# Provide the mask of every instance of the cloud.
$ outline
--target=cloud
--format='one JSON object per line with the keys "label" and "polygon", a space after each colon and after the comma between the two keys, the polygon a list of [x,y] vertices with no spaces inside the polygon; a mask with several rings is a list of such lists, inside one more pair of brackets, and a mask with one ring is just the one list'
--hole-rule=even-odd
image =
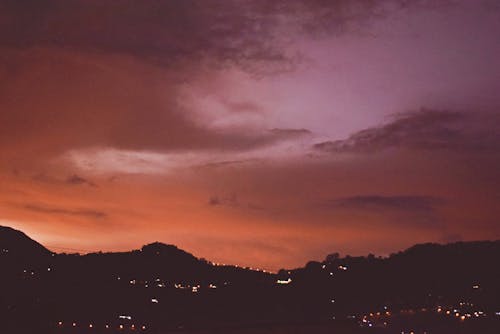
{"label": "cloud", "polygon": [[222,205],[236,207],[234,206],[239,206],[240,204],[236,195],[237,194],[232,194],[225,196],[221,197],[216,195],[211,196],[209,199],[208,204],[211,206],[218,206]]}
{"label": "cloud", "polygon": [[271,133],[279,137],[297,137],[310,135],[312,134],[310,130],[304,129],[289,129],[276,128],[269,130]]}
{"label": "cloud", "polygon": [[16,59],[18,66],[8,78],[9,85],[0,84],[0,144],[5,160],[10,155],[30,155],[30,159],[58,155],[68,150],[93,147],[110,147],[124,150],[183,151],[206,150],[232,152],[249,150],[272,145],[281,141],[296,138],[294,131],[270,131],[242,126],[235,128],[226,127],[214,129],[193,119],[193,111],[187,109],[180,103],[178,75],[183,76],[189,74],[191,70],[175,69],[166,70],[148,65],[134,59],[114,55],[80,54],[65,50],[38,50],[10,51],[8,58]]}
{"label": "cloud", "polygon": [[64,215],[77,216],[81,216],[89,218],[99,219],[107,217],[106,213],[101,211],[85,209],[67,209],[48,206],[36,204],[27,204],[22,207],[27,210],[47,214]]}
{"label": "cloud", "polygon": [[338,198],[328,202],[327,204],[330,208],[339,209],[353,209],[358,210],[381,211],[389,210],[419,213],[433,213],[438,205],[440,205],[443,201],[437,198],[428,196],[396,195],[398,196],[368,195],[360,195],[350,197]]}
{"label": "cloud", "polygon": [[[296,252],[283,258],[290,265],[326,253],[336,244],[339,251],[360,254],[382,248],[393,251],[411,240],[430,241],[439,233],[461,233],[466,240],[498,236],[498,116],[475,111],[498,105],[494,33],[498,20],[473,4],[456,11],[436,13],[415,12],[416,3],[433,5],[445,1],[299,0],[159,0],[143,1],[82,0],[0,1],[0,140],[0,217],[14,221],[50,238],[59,238],[56,244],[85,249],[129,249],[154,238],[182,246],[188,242],[204,256],[211,257],[217,247],[193,241],[198,234],[235,240],[224,253],[228,259],[244,258],[249,263],[258,262],[251,250],[262,251],[262,259],[278,264],[277,250],[262,250],[259,245],[251,245],[240,254],[231,247],[247,240],[267,239],[279,247],[293,245]],[[383,120],[387,112],[420,106],[414,101],[424,101],[431,108]],[[388,18],[388,11],[401,9],[404,1],[410,7]]]}
{"label": "cloud", "polygon": [[240,160],[224,160],[202,164],[197,167],[202,168],[215,168],[231,166],[237,165],[236,166],[248,163],[256,162],[260,161],[257,159],[244,159]]}
{"label": "cloud", "polygon": [[47,184],[60,185],[71,185],[69,186],[78,185],[86,185],[92,187],[97,187],[97,184],[91,181],[76,174],[74,174],[64,179],[59,178],[42,172],[43,173],[37,173],[31,177],[31,180],[38,182]]}
{"label": "cloud", "polygon": [[259,114],[263,112],[262,106],[261,106],[254,102],[250,101],[238,101],[236,102],[223,100],[222,102],[227,108],[230,112],[237,113],[247,113],[252,114],[257,113]]}
{"label": "cloud", "polygon": [[210,198],[208,202],[208,204],[212,206],[216,206],[221,204],[221,202],[218,196],[214,196],[210,197]]}
{"label": "cloud", "polygon": [[96,187],[96,184],[90,181],[75,174],[68,178],[67,177],[66,183],[69,184],[76,185],[80,185],[82,184],[94,187]]}
{"label": "cloud", "polygon": [[405,148],[427,150],[437,150],[441,149],[456,150],[497,150],[497,144],[500,139],[500,113],[469,113],[423,109],[419,111],[400,114],[391,122],[383,125],[365,129],[351,135],[346,139],[331,141],[327,141],[315,144],[314,148],[321,151],[334,153],[351,152],[374,152],[394,148]]}
{"label": "cloud", "polygon": [[193,61],[216,67],[230,65],[239,67],[253,73],[273,73],[293,69],[301,59],[300,54],[290,46],[290,42],[299,35],[340,34],[356,31],[368,21],[383,18],[393,12],[410,8],[433,8],[448,1],[434,1],[435,5],[429,5],[428,1],[391,0],[382,2],[370,0],[280,0],[274,1],[260,0],[216,1],[194,0],[158,0],[148,1],[134,0],[125,2],[109,0],[74,1],[48,0],[43,2],[7,0],[0,2],[0,38],[4,46],[22,49],[35,47],[72,49],[82,53],[98,51],[107,54],[120,54],[144,59],[156,65],[166,66]]}
{"label": "cloud", "polygon": [[208,204],[211,206],[224,206],[246,210],[249,210],[255,212],[259,211],[262,213],[273,213],[276,211],[269,208],[264,207],[260,205],[248,202],[242,202],[238,199],[237,195],[233,193],[234,194],[230,194],[222,196],[214,195],[209,198]]}
{"label": "cloud", "polygon": [[[159,151],[206,150],[242,151],[270,145],[280,141],[305,135],[306,131],[262,130],[274,127],[295,125],[265,124],[256,131],[268,114],[265,101],[237,97],[222,102],[234,118],[216,117],[218,122],[229,126],[215,129],[195,119],[193,110],[189,110],[179,94],[180,86],[190,88],[193,82],[202,76],[215,91],[224,90],[213,79],[214,73],[228,66],[253,72],[259,66],[272,69],[288,68],[297,61],[294,47],[301,48],[294,38],[319,31],[346,31],[346,25],[379,17],[390,7],[374,1],[348,1],[296,0],[271,2],[258,0],[224,1],[130,1],[126,3],[113,1],[72,1],[48,0],[42,5],[35,1],[24,2],[4,1],[0,3],[0,37],[3,41],[0,53],[0,74],[4,79],[0,86],[0,145],[6,158],[10,150],[18,155],[38,154],[57,155],[70,149],[101,147],[141,151],[148,150]],[[217,105],[212,108],[202,105],[200,113],[219,116]],[[395,8],[400,8],[403,1],[394,0]]]}
{"label": "cloud", "polygon": [[[275,63],[287,60],[280,50],[271,43],[273,24],[277,22],[276,13],[263,13],[258,1],[181,1],[177,0],[144,2],[135,0],[126,3],[111,1],[73,1],[70,5],[64,1],[52,0],[41,4],[34,2],[20,4],[14,1],[3,1],[0,7],[4,19],[1,31],[10,33],[0,33],[4,45],[20,48],[24,48],[36,46],[68,48],[86,52],[96,50],[110,54],[123,54],[148,60],[153,63],[168,66],[180,62],[206,59],[219,64],[228,63],[246,65],[250,61],[258,61]],[[54,20],[53,17],[64,17],[64,20]]]}

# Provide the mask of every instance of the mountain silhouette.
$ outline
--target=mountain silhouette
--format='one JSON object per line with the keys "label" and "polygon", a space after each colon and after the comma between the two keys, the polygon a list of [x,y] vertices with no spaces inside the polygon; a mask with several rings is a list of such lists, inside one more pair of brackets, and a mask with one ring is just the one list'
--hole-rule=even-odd
{"label": "mountain silhouette", "polygon": [[[0,285],[3,289],[0,295],[0,323],[8,333],[89,333],[89,325],[94,333],[131,333],[144,326],[146,333],[164,333],[181,328],[189,329],[253,326],[260,324],[288,324],[321,323],[331,327],[333,332],[355,333],[350,330],[338,330],[339,326],[356,327],[367,324],[406,323],[423,318],[440,333],[499,333],[500,317],[495,314],[500,310],[500,268],[497,264],[500,253],[500,241],[459,242],[445,245],[433,244],[419,244],[385,258],[373,256],[340,257],[338,253],[331,254],[322,262],[311,261],[301,268],[281,270],[276,274],[228,265],[220,266],[199,258],[173,245],[156,242],[128,252],[119,252],[79,254],[54,254],[21,232],[7,227],[0,227]],[[431,313],[418,310],[434,310],[438,308],[463,315],[482,312],[481,318],[470,322],[472,330],[464,332],[459,330],[460,322],[446,320],[450,330],[441,330],[442,319]],[[399,315],[393,318],[373,319],[366,323],[367,315],[381,312]],[[401,332],[400,325],[393,325],[387,333]],[[411,318],[406,315],[419,313],[418,317]]]}
{"label": "mountain silhouette", "polygon": [[30,259],[49,256],[52,254],[51,252],[39,243],[35,241],[22,232],[9,227],[0,226],[0,251],[5,255],[18,259]]}
{"label": "mountain silhouette", "polygon": [[170,262],[197,263],[199,260],[195,256],[185,251],[180,249],[176,246],[159,242],[155,242],[150,244],[144,245],[141,249],[142,255],[149,257],[158,257],[165,261]]}

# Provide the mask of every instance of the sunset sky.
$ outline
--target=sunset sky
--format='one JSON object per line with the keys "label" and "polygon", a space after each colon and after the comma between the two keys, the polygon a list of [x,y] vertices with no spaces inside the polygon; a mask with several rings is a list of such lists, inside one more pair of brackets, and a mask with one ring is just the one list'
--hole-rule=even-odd
{"label": "sunset sky", "polygon": [[271,269],[304,265],[309,260],[322,260],[328,253],[388,255],[417,243],[500,239],[500,4],[494,0],[379,1],[369,0],[85,0],[0,0],[0,224],[17,228],[56,252],[126,251],[154,241],[169,243],[212,261]]}

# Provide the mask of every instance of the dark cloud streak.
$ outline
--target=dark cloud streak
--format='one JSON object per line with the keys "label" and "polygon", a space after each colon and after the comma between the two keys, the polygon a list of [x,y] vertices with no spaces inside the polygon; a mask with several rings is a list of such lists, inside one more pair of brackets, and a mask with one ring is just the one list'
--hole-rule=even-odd
{"label": "dark cloud streak", "polygon": [[73,185],[83,185],[81,184],[87,185],[92,187],[96,187],[97,185],[94,183],[86,179],[75,174],[74,174],[66,180],[66,183]]}
{"label": "dark cloud streak", "polygon": [[304,33],[315,34],[319,32],[344,33],[352,26],[370,19],[383,17],[390,11],[418,7],[427,1],[412,1],[394,0],[384,3],[372,0],[338,0],[334,1],[314,0],[246,0],[232,1],[218,0],[118,1],[102,0],[80,1],[49,0],[43,2],[6,0],[0,4],[0,37],[4,45],[17,48],[42,47],[59,47],[77,50],[124,54],[147,59],[156,64],[169,65],[177,61],[208,59],[215,65],[231,64],[255,70],[255,63],[270,64],[274,67],[284,64],[287,69],[294,61],[293,56],[284,52],[283,41],[276,35],[292,28]]}
{"label": "dark cloud streak", "polygon": [[423,109],[419,111],[399,115],[391,122],[384,125],[365,129],[350,135],[348,139],[322,142],[314,145],[315,149],[326,152],[336,153],[351,152],[375,152],[393,148],[404,148],[428,150],[435,150],[444,149],[461,151],[480,150],[498,150],[497,144],[500,140],[500,113],[469,113]]}
{"label": "dark cloud streak", "polygon": [[374,195],[359,195],[357,196],[338,198],[327,202],[327,206],[334,209],[376,210],[391,210],[421,213],[430,213],[434,212],[437,206],[443,203],[444,200],[429,196],[401,195],[392,196]]}
{"label": "dark cloud streak", "polygon": [[96,219],[99,219],[107,217],[106,213],[101,211],[84,209],[67,209],[47,206],[43,205],[33,204],[27,204],[22,207],[27,210],[46,214],[65,215],[75,216],[79,216]]}

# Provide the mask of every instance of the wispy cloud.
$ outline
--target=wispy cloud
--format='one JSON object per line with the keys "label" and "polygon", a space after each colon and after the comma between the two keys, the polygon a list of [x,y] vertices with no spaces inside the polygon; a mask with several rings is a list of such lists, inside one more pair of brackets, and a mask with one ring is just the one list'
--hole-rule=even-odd
{"label": "wispy cloud", "polygon": [[71,186],[86,185],[92,187],[97,187],[97,184],[90,180],[81,176],[74,174],[64,179],[43,173],[38,173],[32,176],[32,180],[43,183],[58,185],[67,185]]}
{"label": "wispy cloud", "polygon": [[234,193],[232,195],[220,197],[221,196],[214,195],[209,198],[208,204],[212,206],[218,206],[222,205],[227,206],[238,206],[239,204],[237,197]]}
{"label": "wispy cloud", "polygon": [[437,206],[444,202],[442,201],[444,200],[429,196],[397,195],[393,196],[375,195],[357,195],[357,196],[338,198],[327,202],[327,206],[336,209],[344,209],[367,210],[376,211],[391,210],[411,212],[422,213],[430,213],[434,212]]}
{"label": "wispy cloud", "polygon": [[[281,40],[292,28],[295,32],[312,33],[323,31],[344,32],[353,23],[379,17],[389,8],[408,7],[408,1],[391,0],[391,7],[375,1],[311,1],[307,0],[267,1],[256,0],[232,1],[181,1],[175,0],[156,2],[132,1],[125,3],[107,0],[97,1],[74,1],[70,3],[48,0],[42,5],[32,1],[28,6],[15,1],[3,1],[0,5],[0,10],[5,18],[0,36],[4,44],[15,47],[69,47],[86,51],[93,50],[137,56],[158,64],[168,65],[185,59],[198,60],[207,58],[216,63],[228,63],[250,68],[257,62],[264,64],[290,63],[290,56],[285,53]],[[53,17],[65,17],[65,20],[54,20]],[[88,17],[92,17],[92,26],[88,24]]]}
{"label": "wispy cloud", "polygon": [[73,185],[82,185],[80,184],[87,185],[93,187],[94,187],[98,186],[94,183],[86,179],[75,174],[68,178],[67,177],[66,183]]}
{"label": "wispy cloud", "polygon": [[240,201],[235,193],[222,196],[217,195],[213,195],[209,198],[208,203],[211,206],[225,206],[229,207],[242,209],[254,211],[259,211],[271,213],[275,211],[257,204],[252,203],[248,202],[244,202]]}
{"label": "wispy cloud", "polygon": [[[469,113],[421,109],[423,110],[398,115],[392,122],[383,125],[362,130],[351,135],[346,139],[331,141],[327,141],[315,144],[314,148],[321,151],[334,153],[351,152],[373,152],[393,148],[407,148],[429,150],[449,149],[458,150],[474,150],[497,149],[497,144],[500,139],[500,130],[498,126],[500,119],[500,114],[494,113],[476,115]],[[491,120],[479,122],[479,127],[475,127],[478,123],[478,118],[485,118]]]}
{"label": "wispy cloud", "polygon": [[310,130],[301,128],[301,129],[280,128],[274,128],[270,130],[269,131],[273,134],[282,137],[297,137],[311,135],[312,133]]}
{"label": "wispy cloud", "polygon": [[99,219],[107,217],[107,215],[105,212],[96,210],[88,209],[71,209],[55,207],[37,204],[27,204],[23,206],[24,209],[41,213],[59,215],[81,216],[89,218]]}

